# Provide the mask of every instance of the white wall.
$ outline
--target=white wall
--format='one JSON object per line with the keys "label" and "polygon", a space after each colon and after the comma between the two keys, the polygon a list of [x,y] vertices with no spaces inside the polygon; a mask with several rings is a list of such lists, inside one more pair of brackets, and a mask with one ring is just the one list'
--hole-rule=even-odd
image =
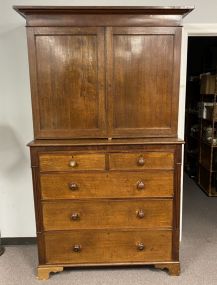
{"label": "white wall", "polygon": [[[59,1],[39,0],[35,1],[17,0],[0,0],[0,230],[3,237],[35,236],[35,226],[31,176],[29,151],[25,144],[33,138],[30,92],[28,66],[27,49],[25,31],[25,20],[12,9],[12,5],[102,5],[177,5],[196,5],[196,10],[189,15],[184,22],[188,23],[212,23],[217,22],[216,13],[217,5],[214,0],[210,1],[162,1],[146,1],[142,0],[132,1],[127,0],[111,1]],[[180,110],[179,136],[183,138],[184,106],[184,91],[185,86],[182,86]]]}

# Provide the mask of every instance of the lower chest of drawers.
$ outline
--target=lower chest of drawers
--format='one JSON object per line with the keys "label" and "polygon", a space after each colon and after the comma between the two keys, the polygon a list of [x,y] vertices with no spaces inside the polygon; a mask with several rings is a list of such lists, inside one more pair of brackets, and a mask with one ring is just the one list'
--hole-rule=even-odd
{"label": "lower chest of drawers", "polygon": [[38,148],[32,151],[32,160],[36,165],[33,169],[33,174],[39,254],[39,264],[95,264],[106,263],[110,264],[170,261],[174,260],[177,251],[174,247],[178,236],[178,216],[176,212],[180,210],[177,203],[176,176],[176,150],[174,146],[166,150],[162,148],[154,149],[154,148],[130,151],[95,151],[54,149],[50,148],[42,149]]}

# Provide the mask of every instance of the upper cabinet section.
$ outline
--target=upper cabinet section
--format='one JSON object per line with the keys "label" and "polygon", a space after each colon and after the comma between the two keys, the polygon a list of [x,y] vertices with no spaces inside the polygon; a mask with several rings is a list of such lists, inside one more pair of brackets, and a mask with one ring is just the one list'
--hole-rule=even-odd
{"label": "upper cabinet section", "polygon": [[177,137],[177,132],[179,82],[181,35],[181,20],[193,8],[185,7],[46,7],[20,6],[13,8],[26,18],[30,69],[34,132],[36,139],[104,138],[113,137]]}
{"label": "upper cabinet section", "polygon": [[35,138],[58,138],[87,137],[101,137],[106,136],[105,111],[105,81],[104,50],[104,28],[83,27],[79,28],[70,27],[44,28],[28,28],[28,36],[31,88]]}
{"label": "upper cabinet section", "polygon": [[172,136],[176,135],[177,127],[179,80],[179,67],[181,31],[180,28],[164,27],[117,27],[113,28],[108,28],[108,41],[110,44],[108,47],[108,77],[109,87],[108,92],[110,133],[110,137],[123,136],[128,135],[129,137],[162,136]]}

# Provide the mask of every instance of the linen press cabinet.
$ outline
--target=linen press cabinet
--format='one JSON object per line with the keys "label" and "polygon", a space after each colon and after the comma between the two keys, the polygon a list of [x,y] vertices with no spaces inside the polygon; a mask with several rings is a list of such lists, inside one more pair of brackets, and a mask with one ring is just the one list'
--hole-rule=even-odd
{"label": "linen press cabinet", "polygon": [[193,9],[189,7],[61,7],[15,6],[15,10],[26,18],[30,72],[34,133],[34,139],[30,144],[39,260],[38,279],[48,279],[50,272],[62,271],[64,267],[120,265],[153,265],[158,268],[167,268],[172,275],[178,275],[180,270],[179,255],[180,172],[181,168],[181,147],[183,142],[177,138],[181,36],[181,22],[183,17]]}

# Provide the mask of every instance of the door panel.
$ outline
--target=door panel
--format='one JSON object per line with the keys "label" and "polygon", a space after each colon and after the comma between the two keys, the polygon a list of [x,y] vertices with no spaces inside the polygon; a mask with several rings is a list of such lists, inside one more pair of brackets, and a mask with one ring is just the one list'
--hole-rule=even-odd
{"label": "door panel", "polygon": [[34,115],[39,118],[33,121],[40,123],[36,126],[36,138],[75,137],[105,136],[105,132],[104,73],[104,28],[35,28],[29,31],[29,36],[34,38],[34,46],[36,58],[34,63],[35,71],[32,71],[31,75],[34,87],[33,90],[33,104],[37,104],[37,111]]}
{"label": "door panel", "polygon": [[108,54],[108,74],[109,88],[108,92],[109,108],[112,110],[109,119],[109,128],[111,137],[135,136],[139,137],[148,136],[175,136],[177,129],[178,91],[179,65],[179,48],[180,35],[179,28],[152,28],[148,27],[144,28],[138,27],[133,28],[111,28],[107,30]]}

